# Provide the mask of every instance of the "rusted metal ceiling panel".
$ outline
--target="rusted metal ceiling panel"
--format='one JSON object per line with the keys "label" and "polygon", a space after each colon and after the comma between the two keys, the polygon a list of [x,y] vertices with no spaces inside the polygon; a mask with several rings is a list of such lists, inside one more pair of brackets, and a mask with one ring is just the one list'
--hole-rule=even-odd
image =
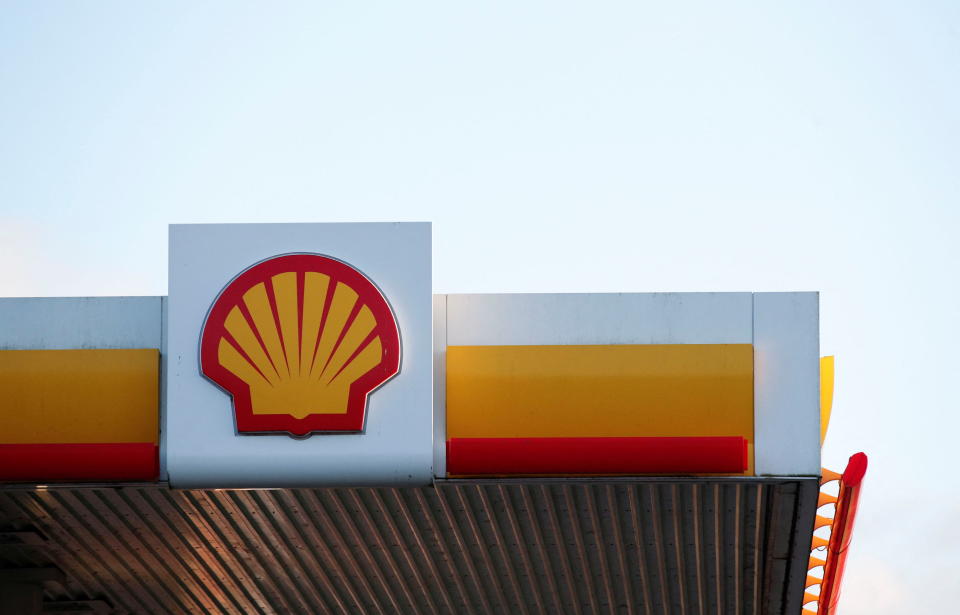
{"label": "rusted metal ceiling panel", "polygon": [[0,488],[0,568],[57,566],[67,574],[67,581],[45,583],[46,602],[101,600],[118,613],[476,613],[480,614],[625,613],[632,614],[799,613],[817,491],[817,480],[707,479],[596,480],[452,481],[421,489],[172,490],[160,486],[24,488]]}

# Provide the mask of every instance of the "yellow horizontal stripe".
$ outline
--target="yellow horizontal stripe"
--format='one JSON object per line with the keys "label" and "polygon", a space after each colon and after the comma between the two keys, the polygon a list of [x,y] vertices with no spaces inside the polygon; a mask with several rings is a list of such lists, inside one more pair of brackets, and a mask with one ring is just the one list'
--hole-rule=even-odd
{"label": "yellow horizontal stripe", "polygon": [[753,350],[750,344],[681,345],[458,346],[447,348],[447,437],[471,438],[494,437],[544,437],[743,436],[749,441],[749,475],[753,468]]}
{"label": "yellow horizontal stripe", "polygon": [[79,349],[75,350],[0,350],[0,444],[49,443],[95,443],[128,442],[156,443],[158,439],[159,352],[155,349]]}

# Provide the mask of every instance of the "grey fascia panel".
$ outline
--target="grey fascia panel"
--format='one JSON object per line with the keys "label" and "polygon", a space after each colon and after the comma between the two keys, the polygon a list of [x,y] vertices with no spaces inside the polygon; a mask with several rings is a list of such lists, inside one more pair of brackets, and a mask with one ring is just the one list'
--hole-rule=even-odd
{"label": "grey fascia panel", "polygon": [[447,344],[454,345],[628,344],[719,344],[752,343],[752,294],[748,292],[705,293],[475,294],[447,295]]}
{"label": "grey fascia panel", "polygon": [[161,297],[77,297],[55,298],[0,298],[0,349],[17,350],[33,349],[136,348],[160,348],[162,340],[161,311]]}

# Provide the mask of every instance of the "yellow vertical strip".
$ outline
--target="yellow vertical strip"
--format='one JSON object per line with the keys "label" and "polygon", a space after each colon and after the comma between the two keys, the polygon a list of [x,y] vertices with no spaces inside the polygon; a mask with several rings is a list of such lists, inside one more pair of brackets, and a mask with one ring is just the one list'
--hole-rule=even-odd
{"label": "yellow vertical strip", "polygon": [[281,345],[280,338],[266,292],[265,283],[258,283],[243,294],[243,298],[253,320],[254,327],[262,340],[269,356],[281,379],[289,377],[289,370]]}
{"label": "yellow vertical strip", "polygon": [[305,273],[304,292],[302,334],[300,363],[302,376],[309,374],[313,359],[313,355],[318,339],[319,329],[327,294],[329,282],[329,275],[313,272]]}
{"label": "yellow vertical strip", "polygon": [[820,435],[821,447],[823,445],[831,417],[835,382],[835,360],[834,356],[826,356],[820,358],[820,425],[821,435]]}
{"label": "yellow vertical strip", "polygon": [[358,293],[344,283],[337,283],[331,303],[323,329],[320,333],[320,339],[313,365],[311,372],[312,377],[319,379],[322,375],[342,330],[358,298]]}
{"label": "yellow vertical strip", "polygon": [[297,274],[293,272],[286,272],[273,276],[271,282],[273,287],[286,361],[292,376],[297,376],[300,372],[300,353],[299,316],[297,285]]}

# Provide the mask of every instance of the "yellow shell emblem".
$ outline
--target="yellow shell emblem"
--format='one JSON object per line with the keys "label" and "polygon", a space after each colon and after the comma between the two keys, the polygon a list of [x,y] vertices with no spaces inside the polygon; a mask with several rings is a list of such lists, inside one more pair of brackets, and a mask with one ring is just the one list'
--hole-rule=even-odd
{"label": "yellow shell emblem", "polygon": [[363,430],[368,394],[400,371],[400,336],[392,310],[380,290],[358,270],[339,260],[316,254],[287,254],[262,261],[242,272],[221,292],[210,309],[202,333],[200,359],[203,374],[232,395],[237,428],[240,433],[286,432],[300,436],[315,432],[355,432]]}

